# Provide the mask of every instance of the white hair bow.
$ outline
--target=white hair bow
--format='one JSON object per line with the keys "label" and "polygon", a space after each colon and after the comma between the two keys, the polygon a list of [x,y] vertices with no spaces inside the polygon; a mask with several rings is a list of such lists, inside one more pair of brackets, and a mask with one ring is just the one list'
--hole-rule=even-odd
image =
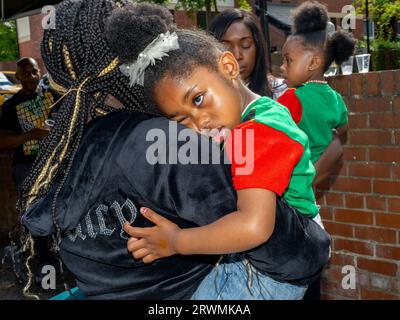
{"label": "white hair bow", "polygon": [[171,33],[168,31],[164,34],[162,33],[155,38],[139,55],[137,60],[130,64],[124,64],[120,66],[120,71],[126,76],[130,78],[130,86],[134,86],[135,84],[144,85],[144,74],[145,70],[150,64],[154,65],[157,59],[161,61],[163,57],[168,56],[167,52],[179,49],[178,37],[176,32]]}

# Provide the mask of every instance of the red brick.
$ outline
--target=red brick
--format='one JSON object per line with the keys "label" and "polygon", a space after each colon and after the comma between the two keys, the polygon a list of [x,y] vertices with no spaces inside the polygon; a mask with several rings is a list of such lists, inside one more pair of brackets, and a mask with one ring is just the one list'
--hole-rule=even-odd
{"label": "red brick", "polygon": [[371,273],[370,279],[371,287],[374,288],[385,291],[390,291],[392,286],[392,278],[390,277],[372,274]]}
{"label": "red brick", "polygon": [[329,266],[324,269],[323,272],[323,277],[325,281],[336,282],[341,282],[343,278],[343,274],[341,273],[341,269],[342,268],[329,265]]}
{"label": "red brick", "polygon": [[396,244],[396,233],[394,230],[390,230],[381,228],[365,227],[356,226],[354,227],[355,231],[355,238],[365,240],[370,240],[382,243],[385,243]]}
{"label": "red brick", "polygon": [[348,96],[349,78],[351,77],[341,75],[336,77],[336,91],[338,91],[341,95],[346,96]]}
{"label": "red brick", "polygon": [[367,259],[358,256],[357,261],[357,266],[358,268],[368,270],[368,271],[392,276],[396,276],[397,270],[397,264],[389,262],[384,261]]}
{"label": "red brick", "polygon": [[372,188],[370,179],[356,178],[344,178],[338,177],[331,186],[332,190],[343,191],[362,193],[367,193],[371,192]]}
{"label": "red brick", "polygon": [[331,255],[330,264],[335,265],[343,266],[346,265],[355,265],[355,258],[353,255],[337,253],[332,252]]}
{"label": "red brick", "polygon": [[355,128],[364,128],[368,127],[368,115],[366,114],[351,114],[348,116],[349,120],[349,124],[350,128],[354,129]]}
{"label": "red brick", "polygon": [[377,245],[376,248],[376,254],[378,257],[387,259],[392,260],[400,260],[400,247],[386,246],[381,245]]}
{"label": "red brick", "polygon": [[400,72],[399,70],[395,70],[393,71],[394,73],[395,79],[395,83],[397,86],[396,91],[399,92],[400,92]]}
{"label": "red brick", "polygon": [[389,198],[387,199],[388,205],[388,211],[393,212],[400,212],[400,198]]}
{"label": "red brick", "polygon": [[359,148],[361,147],[354,147],[344,146],[343,160],[352,161],[362,161],[366,160],[366,149],[365,147]]}
{"label": "red brick", "polygon": [[386,178],[390,178],[391,176],[391,165],[379,164],[374,164],[368,163],[370,164],[362,163],[351,163],[348,168],[349,176],[358,177],[367,177]]}
{"label": "red brick", "polygon": [[362,74],[353,74],[351,78],[350,85],[351,90],[350,91],[352,95],[362,95],[363,91],[363,78]]}
{"label": "red brick", "polygon": [[[321,295],[321,300],[327,300],[325,301],[332,300],[344,300],[343,298],[336,296],[326,293],[325,294],[322,290]],[[321,286],[323,286],[322,284]]]}
{"label": "red brick", "polygon": [[400,181],[394,181],[378,180],[374,180],[373,185],[373,189],[374,193],[392,195],[400,195]]}
{"label": "red brick", "polygon": [[380,73],[380,77],[381,91],[383,94],[391,94],[396,91],[396,87],[394,79],[394,74],[391,70],[389,71],[384,71]]}
{"label": "red brick", "polygon": [[377,213],[375,214],[376,220],[376,225],[381,226],[396,228],[400,228],[400,215],[396,214],[381,213]]}
{"label": "red brick", "polygon": [[363,209],[365,208],[364,203],[364,197],[359,195],[356,195],[349,194],[345,195],[346,204],[345,207],[348,208],[358,208]]}
{"label": "red brick", "polygon": [[364,94],[369,95],[376,95],[379,93],[379,89],[378,84],[379,78],[377,73],[369,73],[364,75]]}
{"label": "red brick", "polygon": [[319,212],[321,216],[322,219],[324,220],[328,220],[332,221],[333,219],[333,212],[332,208],[322,207],[321,206],[320,212]]}
{"label": "red brick", "polygon": [[400,122],[400,115],[395,115],[391,113],[386,113],[382,114],[370,114],[369,117],[369,124],[370,128],[399,128]]}
{"label": "red brick", "polygon": [[347,251],[359,254],[366,255],[372,255],[373,253],[373,248],[371,244],[366,242],[357,241],[353,240],[343,239],[334,238],[333,243],[333,247],[334,251]]}
{"label": "red brick", "polygon": [[397,165],[393,165],[392,168],[392,178],[395,179],[400,179],[400,163],[397,163]]}
{"label": "red brick", "polygon": [[369,97],[367,98],[355,99],[353,98],[349,100],[348,108],[350,112],[360,113],[373,112],[391,112],[392,110],[391,97]]}
{"label": "red brick", "polygon": [[362,272],[362,270],[357,270],[356,275],[356,285],[359,287],[364,287],[369,288],[370,286],[370,273],[366,272]]}
{"label": "red brick", "polygon": [[[358,290],[356,289],[347,289],[347,290],[342,287],[342,280],[338,281],[339,282],[324,281],[321,283],[321,287],[322,291],[327,292],[335,293],[335,296],[341,296],[340,300],[343,300],[343,297],[349,298],[353,300],[358,300],[359,296]],[[346,275],[342,275],[342,277],[344,276]]]}
{"label": "red brick", "polygon": [[385,145],[391,144],[392,134],[389,130],[361,130],[359,131],[350,131],[349,134],[349,143],[356,145]]}
{"label": "red brick", "polygon": [[368,209],[377,210],[385,210],[386,208],[386,198],[382,197],[374,196],[366,196],[365,198],[367,206]]}
{"label": "red brick", "polygon": [[398,295],[390,293],[365,289],[361,289],[361,299],[364,300],[398,300],[400,299],[400,295]]}
{"label": "red brick", "polygon": [[324,206],[326,204],[325,201],[324,193],[320,191],[316,190],[315,192],[315,196],[318,204],[322,206]]}
{"label": "red brick", "polygon": [[326,205],[328,206],[343,207],[344,205],[343,194],[339,193],[328,192],[325,196]]}
{"label": "red brick", "polygon": [[325,221],[324,224],[325,227],[329,234],[334,235],[346,237],[350,237],[349,238],[353,237],[353,227],[347,224],[336,223],[334,222]]}
{"label": "red brick", "polygon": [[400,160],[400,147],[387,147],[383,148],[379,147],[370,147],[369,150],[369,157],[370,161],[374,161],[389,162],[391,163]]}
{"label": "red brick", "polygon": [[394,96],[393,105],[393,112],[396,114],[400,114],[400,96],[396,96],[395,98]]}
{"label": "red brick", "polygon": [[357,224],[372,225],[373,223],[373,214],[369,212],[344,209],[338,209],[335,209],[335,221],[338,222],[344,222]]}
{"label": "red brick", "polygon": [[396,144],[400,144],[400,131],[396,131],[395,134],[395,140]]}
{"label": "red brick", "polygon": [[392,279],[392,291],[393,289],[395,293],[399,293],[400,295],[400,280],[398,279]]}
{"label": "red brick", "polygon": [[336,90],[336,77],[326,77],[325,79],[331,87],[335,90]]}

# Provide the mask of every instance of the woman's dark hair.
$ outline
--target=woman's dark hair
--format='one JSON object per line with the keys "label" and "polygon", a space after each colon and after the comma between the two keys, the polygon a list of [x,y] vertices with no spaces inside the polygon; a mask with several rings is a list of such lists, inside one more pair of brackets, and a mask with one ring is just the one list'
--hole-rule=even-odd
{"label": "woman's dark hair", "polygon": [[143,93],[143,88],[139,86],[129,87],[129,79],[119,71],[120,60],[107,41],[105,34],[105,20],[114,9],[123,10],[131,15],[137,14],[143,17],[156,12],[162,22],[166,25],[172,25],[172,16],[167,9],[153,4],[129,4],[124,1],[106,0],[65,0],[56,9],[56,29],[45,29],[41,46],[42,57],[52,81],[53,85],[64,88],[67,93],[58,107],[55,116],[55,125],[43,143],[46,147],[41,148],[30,174],[22,185],[21,196],[19,203],[20,211],[24,211],[30,203],[46,194],[55,177],[59,173],[66,178],[73,158],[79,144],[85,124],[92,118],[116,110],[105,103],[106,96],[111,95],[121,102],[125,109],[151,113],[151,109],[146,103]]}
{"label": "woman's dark hair", "polygon": [[[168,51],[168,56],[147,67],[144,76],[144,89],[151,106],[155,103],[153,98],[155,86],[158,81],[166,76],[170,76],[174,78],[183,78],[189,75],[196,66],[202,66],[218,72],[218,58],[220,53],[224,50],[223,46],[214,38],[202,31],[184,30],[176,29],[175,26],[167,25],[163,19],[156,13],[145,16],[140,16],[125,10],[115,10],[107,21],[105,34],[108,42],[113,49],[117,53],[121,63],[131,63],[135,61],[140,53],[159,35],[168,31],[175,31],[178,36],[179,50]],[[133,32],[128,32],[125,30],[136,30]]]}
{"label": "woman's dark hair", "polygon": [[302,44],[305,49],[314,49],[323,50],[325,53],[324,71],[326,71],[334,60],[338,64],[343,63],[353,54],[357,41],[350,33],[339,30],[330,35],[327,34],[328,14],[327,7],[316,1],[307,1],[303,3],[293,11],[293,20],[292,37],[300,37]]}
{"label": "woman's dark hair", "polygon": [[209,31],[217,40],[221,41],[225,33],[232,24],[236,22],[242,22],[250,29],[256,46],[256,62],[250,78],[249,88],[254,92],[261,95],[266,95],[270,96],[270,94],[267,83],[267,73],[266,54],[266,49],[263,34],[258,20],[256,16],[248,11],[233,8],[231,9],[227,9],[223,11],[210,22]]}
{"label": "woman's dark hair", "polygon": [[[166,26],[172,24],[172,17],[168,10],[152,4],[129,4],[124,0],[64,0],[57,8],[55,12],[56,29],[45,29],[41,46],[42,58],[51,77],[50,84],[59,89],[63,90],[65,94],[54,116],[55,124],[46,138],[41,143],[38,155],[30,173],[21,186],[17,208],[22,214],[34,202],[48,193],[51,187],[55,189],[52,206],[53,222],[59,234],[60,232],[55,219],[55,206],[58,195],[64,183],[81,140],[84,126],[93,118],[116,110],[105,103],[106,99],[110,94],[123,104],[123,109],[145,112],[153,111],[145,102],[142,87],[138,86],[131,88],[127,77],[123,75],[119,69],[120,61],[116,53],[108,43],[105,35],[105,20],[114,9],[119,8],[133,15],[133,11],[143,17],[155,11],[159,18]],[[33,253],[33,241],[29,234],[24,249]],[[31,273],[28,266],[29,282],[23,293],[28,291],[31,281]],[[136,32],[133,28],[131,33]]]}

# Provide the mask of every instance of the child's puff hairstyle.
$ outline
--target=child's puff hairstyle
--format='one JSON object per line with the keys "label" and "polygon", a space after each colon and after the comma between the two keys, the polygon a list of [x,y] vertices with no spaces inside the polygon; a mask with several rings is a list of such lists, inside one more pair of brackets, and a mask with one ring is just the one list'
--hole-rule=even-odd
{"label": "child's puff hairstyle", "polygon": [[170,51],[166,54],[169,54],[161,60],[156,60],[155,65],[149,65],[146,69],[144,75],[144,91],[148,99],[148,105],[154,105],[154,89],[157,82],[166,76],[181,79],[190,75],[196,66],[203,66],[211,70],[218,71],[218,59],[219,55],[224,49],[222,45],[214,38],[204,32],[198,31],[176,29],[175,25],[167,25],[157,12],[161,8],[155,5],[153,9],[153,15],[150,10],[146,16],[138,15],[134,12],[125,10],[114,10],[106,24],[106,38],[113,50],[117,53],[119,58],[122,63],[132,63],[137,60],[139,54],[159,35],[168,31],[172,32],[174,31],[178,34],[179,49]]}
{"label": "child's puff hairstyle", "polygon": [[247,11],[234,8],[230,9],[227,9],[223,11],[210,22],[209,32],[217,39],[221,41],[228,28],[235,22],[241,22],[247,26],[251,31],[255,43],[256,51],[256,62],[250,78],[249,88],[254,92],[261,95],[269,95],[267,81],[267,70],[265,42],[259,21],[255,15]]}
{"label": "child's puff hairstyle", "polygon": [[328,14],[325,6],[316,1],[307,1],[302,4],[293,11],[293,23],[292,36],[299,37],[302,39],[302,44],[305,49],[316,49],[323,50],[325,54],[324,71],[326,71],[334,60],[339,65],[348,59],[353,53],[357,42],[350,33],[339,30],[330,35],[327,34]]}

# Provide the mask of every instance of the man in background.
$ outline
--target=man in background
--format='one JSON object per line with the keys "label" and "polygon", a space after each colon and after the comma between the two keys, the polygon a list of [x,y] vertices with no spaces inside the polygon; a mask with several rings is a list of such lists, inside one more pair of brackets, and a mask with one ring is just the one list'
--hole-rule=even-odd
{"label": "man in background", "polygon": [[13,160],[13,176],[17,187],[21,184],[29,172],[35,159],[39,149],[39,142],[47,136],[49,130],[45,130],[45,121],[48,117],[50,112],[50,106],[55,102],[52,93],[45,87],[39,85],[41,74],[37,62],[32,58],[26,57],[17,61],[17,68],[16,77],[21,83],[22,89],[11,98],[4,103],[0,110],[0,149],[15,149]]}

